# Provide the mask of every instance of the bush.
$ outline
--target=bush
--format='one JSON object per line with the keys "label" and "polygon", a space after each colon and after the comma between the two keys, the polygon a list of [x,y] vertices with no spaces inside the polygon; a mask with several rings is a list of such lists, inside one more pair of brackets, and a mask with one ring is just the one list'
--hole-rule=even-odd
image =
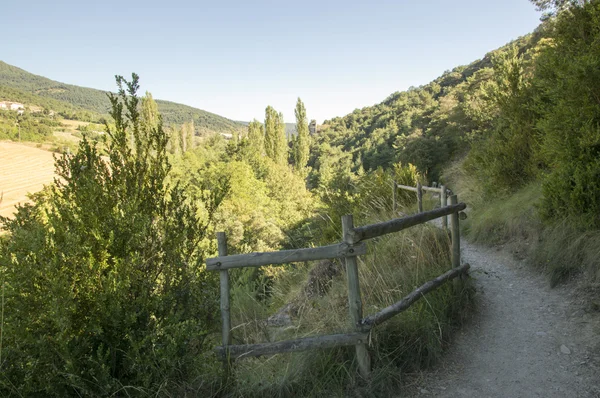
{"label": "bush", "polygon": [[63,155],[56,163],[57,179],[54,186],[35,196],[32,204],[20,208],[14,219],[1,219],[7,234],[1,246],[0,269],[6,298],[0,382],[0,395],[60,396],[154,395],[158,393],[185,394],[188,390],[198,394],[210,388],[216,374],[213,357],[207,353],[218,318],[217,285],[214,275],[206,273],[202,267],[204,256],[198,245],[206,237],[208,220],[198,220],[196,206],[178,185],[169,186],[164,182],[170,167],[166,152],[167,137],[161,126],[150,130],[141,129],[136,92],[138,78],[135,74],[131,83],[117,77],[120,95],[111,97],[115,129],[108,128],[110,161],[103,160],[96,147],[84,137],[75,156]]}

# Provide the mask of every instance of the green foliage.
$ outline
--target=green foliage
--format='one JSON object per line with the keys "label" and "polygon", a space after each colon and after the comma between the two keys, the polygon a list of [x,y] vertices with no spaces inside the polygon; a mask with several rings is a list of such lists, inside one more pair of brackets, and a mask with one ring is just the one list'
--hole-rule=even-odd
{"label": "green foliage", "polygon": [[[51,111],[57,113],[65,119],[86,121],[89,122],[100,122],[102,119],[102,115],[73,105],[69,103],[41,96],[19,89],[12,87],[4,86],[0,82],[0,100],[4,100],[8,101],[21,103],[30,106],[38,107],[43,109],[43,114],[49,116]],[[0,61],[0,70],[3,64]]]}
{"label": "green foliage", "polygon": [[278,116],[276,111],[270,106],[268,106],[265,111],[265,152],[268,157],[274,160],[276,157],[276,153],[277,129],[277,122]]}
{"label": "green foliage", "polygon": [[536,101],[540,117],[536,124],[542,135],[541,155],[550,168],[544,181],[544,198],[542,210],[545,216],[562,218],[565,213],[577,217],[584,214],[591,226],[600,227],[600,126],[600,108],[598,94],[600,90],[600,9],[599,2],[590,2],[580,6],[573,6],[569,12],[561,13],[554,24],[553,39],[541,52],[537,64],[535,85],[538,91]]}
{"label": "green foliage", "polygon": [[158,110],[158,107],[152,96],[150,92],[146,92],[145,96],[141,100],[141,128],[145,133],[146,135],[150,135],[152,131],[156,130],[161,122],[161,116]]}
{"label": "green foliage", "polygon": [[265,113],[265,149],[266,155],[278,164],[287,164],[287,146],[285,128],[285,124],[283,120],[283,115],[270,106],[267,106]]}
{"label": "green foliage", "polygon": [[61,124],[56,117],[47,115],[42,112],[31,112],[27,110],[22,113],[16,111],[0,110],[0,139],[40,142],[43,141],[52,141],[53,129]]}
{"label": "green foliage", "polygon": [[265,133],[262,124],[258,120],[254,119],[248,126],[248,132],[247,136],[249,151],[252,157],[259,157],[265,155]]}
{"label": "green foliage", "polygon": [[306,110],[303,102],[298,98],[295,110],[297,137],[293,140],[292,151],[292,158],[294,166],[299,172],[305,169],[309,159],[310,139],[306,114]]}
{"label": "green foliage", "polygon": [[[244,145],[242,140],[240,151],[235,150],[235,158],[230,158],[225,154],[228,149],[205,143],[196,150],[189,153],[176,164],[172,173],[172,178],[184,182],[190,190],[198,192],[209,192],[219,197],[221,203],[214,216],[214,229],[227,232],[230,253],[244,253],[256,251],[270,251],[279,249],[283,245],[293,245],[286,235],[289,230],[304,222],[312,213],[314,201],[310,192],[306,189],[302,178],[294,174],[287,165],[276,164],[272,160],[254,152],[253,148]],[[220,156],[213,157],[220,152]]]}
{"label": "green foliage", "polygon": [[[115,127],[106,126],[109,137],[109,161],[103,159],[95,146],[84,137],[75,156],[61,156],[56,162],[57,181],[47,191],[34,197],[34,203],[20,208],[14,219],[2,219],[7,234],[1,246],[0,265],[6,292],[0,388],[2,395],[55,396],[145,395],[168,391],[206,391],[216,373],[212,359],[206,353],[212,345],[210,335],[215,331],[218,307],[216,300],[218,293],[215,277],[201,269],[204,258],[200,243],[206,238],[211,212],[200,221],[196,205],[179,185],[171,186],[165,182],[170,167],[166,151],[167,137],[160,122],[152,129],[143,129],[139,106],[137,76],[130,83],[118,76],[119,94],[110,96]],[[214,209],[217,204],[204,197],[205,208]]]}
{"label": "green foliage", "polygon": [[[349,172],[338,171],[326,186],[319,187],[318,191],[323,207],[320,213],[320,217],[314,228],[320,231],[320,239],[316,240],[319,244],[328,244],[337,240],[341,234],[339,227],[339,221],[344,214],[354,214],[357,225],[365,222],[369,219],[380,214],[389,214],[392,210],[393,205],[392,186],[392,180],[399,184],[414,186],[418,179],[418,174],[415,166],[411,165],[405,166],[401,164],[396,164],[391,172],[387,172],[382,169],[356,175]],[[415,195],[411,195],[405,191],[397,190],[397,202],[399,206],[408,206],[416,201]]]}
{"label": "green foliage", "polygon": [[509,192],[518,188],[531,181],[536,176],[538,164],[536,157],[538,142],[538,134],[534,127],[536,115],[532,110],[533,102],[530,79],[526,75],[528,53],[519,55],[517,46],[512,46],[494,56],[494,78],[481,86],[483,100],[489,102],[488,109],[495,109],[496,114],[492,116],[491,128],[488,134],[483,134],[477,139],[466,164],[467,169],[477,173],[484,185],[484,189],[491,193]]}

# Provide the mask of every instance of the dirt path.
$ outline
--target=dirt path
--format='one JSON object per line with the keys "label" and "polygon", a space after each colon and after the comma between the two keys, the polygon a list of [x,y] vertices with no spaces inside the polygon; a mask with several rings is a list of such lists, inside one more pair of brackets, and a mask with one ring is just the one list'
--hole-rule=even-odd
{"label": "dirt path", "polygon": [[545,278],[505,251],[482,247],[463,242],[463,260],[471,264],[471,274],[474,279],[477,290],[478,309],[472,320],[457,334],[451,347],[442,362],[433,371],[426,373],[417,385],[413,396],[466,397],[600,397],[600,325],[598,313],[591,308],[590,300],[571,284],[552,289]]}

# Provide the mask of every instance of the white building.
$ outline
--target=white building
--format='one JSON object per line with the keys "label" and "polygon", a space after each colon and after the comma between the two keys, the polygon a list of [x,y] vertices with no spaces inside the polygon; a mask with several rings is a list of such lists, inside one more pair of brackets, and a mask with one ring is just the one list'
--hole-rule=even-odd
{"label": "white building", "polygon": [[10,110],[15,111],[24,110],[25,108],[24,104],[6,101],[2,101],[4,102],[0,102],[0,109],[5,110]]}

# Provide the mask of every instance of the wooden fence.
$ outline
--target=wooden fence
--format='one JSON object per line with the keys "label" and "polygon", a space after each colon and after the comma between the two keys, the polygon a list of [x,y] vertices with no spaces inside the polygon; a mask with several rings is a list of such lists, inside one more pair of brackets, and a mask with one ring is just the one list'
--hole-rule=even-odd
{"label": "wooden fence", "polygon": [[[222,346],[216,348],[217,353],[225,365],[228,372],[231,361],[244,357],[251,357],[342,346],[355,346],[357,360],[360,373],[364,378],[368,378],[371,371],[370,356],[367,347],[368,336],[371,329],[407,309],[426,294],[452,279],[465,274],[469,268],[468,264],[460,265],[459,213],[467,207],[464,203],[458,203],[456,195],[452,195],[449,204],[437,209],[380,223],[358,227],[354,227],[352,215],[342,216],[343,242],[327,246],[274,252],[227,255],[226,233],[221,232],[217,233],[219,257],[206,259],[206,266],[208,271],[219,271],[220,277],[222,333]],[[269,343],[241,345],[231,345],[231,336],[229,269],[244,267],[256,267],[335,258],[345,258],[348,289],[348,297],[350,317],[354,331],[350,333],[318,336]],[[397,232],[431,220],[450,216],[451,225],[452,259],[452,269],[418,288],[401,300],[376,313],[363,318],[362,304],[358,270],[357,257],[366,253],[366,240],[387,234]],[[415,188],[417,192],[422,192],[422,188]]]}
{"label": "wooden fence", "polygon": [[[445,207],[447,204],[447,198],[452,195],[452,191],[442,184],[438,188],[436,183],[434,182],[432,187],[422,186],[419,181],[415,187],[398,184],[395,180],[392,183],[393,210],[397,211],[397,189],[399,188],[405,190],[411,191],[416,193],[417,197],[418,211],[419,213],[423,212],[423,192],[430,192],[439,194],[440,202],[440,207]],[[442,224],[444,228],[447,228],[447,215],[442,218]]]}

